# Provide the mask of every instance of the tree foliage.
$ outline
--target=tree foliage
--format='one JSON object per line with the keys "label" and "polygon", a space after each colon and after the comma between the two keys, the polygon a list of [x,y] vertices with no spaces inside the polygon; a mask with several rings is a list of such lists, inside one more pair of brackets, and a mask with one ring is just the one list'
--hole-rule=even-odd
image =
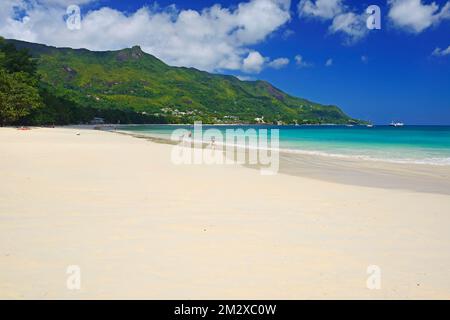
{"label": "tree foliage", "polygon": [[35,76],[37,68],[36,62],[29,53],[26,49],[17,50],[14,44],[5,42],[4,39],[0,38],[0,51],[2,55],[0,57],[0,67],[10,73],[23,72],[31,76]]}
{"label": "tree foliage", "polygon": [[14,46],[6,43],[0,37],[0,125],[12,124],[29,115],[34,110],[42,106],[42,102],[38,87],[38,80],[36,76],[36,65],[29,54],[24,50],[16,50]]}

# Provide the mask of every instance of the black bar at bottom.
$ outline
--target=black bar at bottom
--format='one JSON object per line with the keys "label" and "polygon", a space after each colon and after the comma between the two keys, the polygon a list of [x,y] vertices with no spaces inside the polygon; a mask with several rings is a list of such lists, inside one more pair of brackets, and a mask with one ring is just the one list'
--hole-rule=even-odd
{"label": "black bar at bottom", "polygon": [[0,306],[3,311],[10,309],[17,318],[22,312],[41,314],[48,316],[56,316],[60,319],[64,319],[66,315],[83,318],[97,312],[101,314],[108,312],[120,318],[128,318],[132,315],[138,314],[140,319],[288,319],[298,319],[302,318],[309,319],[317,317],[356,316],[360,319],[368,317],[379,317],[384,320],[393,310],[401,312],[403,316],[411,315],[429,317],[431,309],[433,312],[446,311],[450,305],[449,301],[321,301],[263,300],[190,300],[180,301],[176,300],[170,301],[91,301],[1,301]]}

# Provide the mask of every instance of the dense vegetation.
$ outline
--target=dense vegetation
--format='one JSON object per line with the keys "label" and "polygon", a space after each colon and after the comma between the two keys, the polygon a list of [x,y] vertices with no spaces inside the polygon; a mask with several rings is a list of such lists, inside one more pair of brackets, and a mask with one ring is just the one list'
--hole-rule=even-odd
{"label": "dense vegetation", "polygon": [[[253,123],[263,121],[267,123],[280,122],[288,124],[299,123],[342,123],[357,122],[346,115],[336,106],[326,106],[288,95],[264,81],[241,81],[235,77],[208,73],[191,68],[170,67],[153,56],[145,53],[138,47],[116,51],[94,52],[83,49],[58,48],[12,40],[8,40],[8,46],[14,45],[21,58],[15,60],[19,66],[32,64],[27,72],[37,80],[29,85],[38,88],[43,107],[38,104],[20,117],[20,121],[32,124],[62,124],[87,122],[95,116],[113,123],[190,123],[196,120],[201,120],[206,123],[234,123],[238,122]],[[26,56],[24,49],[28,50],[33,58]]]}
{"label": "dense vegetation", "polygon": [[38,80],[36,74],[36,66],[34,62],[27,53],[23,50],[18,51],[13,45],[5,43],[0,37],[0,125],[3,126],[7,124],[13,123],[29,115],[32,111],[41,107],[42,103],[38,88]]}

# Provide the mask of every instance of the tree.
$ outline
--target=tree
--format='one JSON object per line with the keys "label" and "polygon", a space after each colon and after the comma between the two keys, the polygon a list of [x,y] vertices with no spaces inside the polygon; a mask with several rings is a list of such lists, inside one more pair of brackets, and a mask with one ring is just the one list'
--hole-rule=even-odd
{"label": "tree", "polygon": [[42,103],[37,86],[37,80],[32,78],[24,72],[8,73],[3,69],[0,68],[0,125],[2,126],[13,123],[26,116],[33,110],[42,106]]}
{"label": "tree", "polygon": [[23,72],[33,77],[37,76],[36,75],[37,65],[35,61],[26,49],[18,50],[16,48],[13,44],[5,42],[3,38],[0,37],[0,68],[6,69],[5,70],[10,73]]}
{"label": "tree", "polygon": [[29,115],[31,111],[42,106],[42,103],[38,87],[38,79],[36,75],[36,64],[26,50],[18,50],[11,44],[6,43],[3,38],[0,38],[0,125],[11,124]]}

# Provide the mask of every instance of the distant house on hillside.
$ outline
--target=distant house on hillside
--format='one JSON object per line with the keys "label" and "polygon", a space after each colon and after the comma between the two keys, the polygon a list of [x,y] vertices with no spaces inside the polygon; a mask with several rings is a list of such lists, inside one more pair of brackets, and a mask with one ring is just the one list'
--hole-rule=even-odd
{"label": "distant house on hillside", "polygon": [[95,125],[103,124],[105,123],[104,118],[98,117],[94,117],[90,122],[90,124]]}
{"label": "distant house on hillside", "polygon": [[264,124],[265,123],[264,118],[264,116],[260,117],[261,118],[258,117],[254,119],[257,123],[261,123]]}

